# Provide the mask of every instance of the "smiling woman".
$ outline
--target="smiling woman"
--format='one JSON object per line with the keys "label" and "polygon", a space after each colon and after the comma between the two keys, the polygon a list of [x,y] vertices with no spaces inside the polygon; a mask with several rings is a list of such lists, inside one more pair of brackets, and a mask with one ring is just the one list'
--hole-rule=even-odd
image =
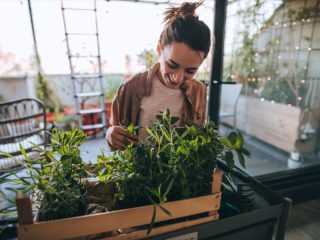
{"label": "smiling woman", "polygon": [[192,3],[186,2],[177,7],[169,7],[164,15],[164,28],[161,33],[158,43],[157,50],[159,57],[159,62],[146,71],[137,74],[120,86],[113,100],[111,123],[112,126],[108,128],[106,135],[107,142],[112,149],[123,149],[125,145],[131,142],[136,143],[144,140],[148,135],[141,130],[138,138],[123,128],[131,123],[142,128],[155,124],[158,115],[168,109],[179,119],[176,126],[183,126],[192,122],[203,124],[205,119],[206,99],[206,89],[204,85],[193,78],[209,51],[211,42],[211,35],[209,27],[196,15],[195,11],[204,2],[196,2]]}

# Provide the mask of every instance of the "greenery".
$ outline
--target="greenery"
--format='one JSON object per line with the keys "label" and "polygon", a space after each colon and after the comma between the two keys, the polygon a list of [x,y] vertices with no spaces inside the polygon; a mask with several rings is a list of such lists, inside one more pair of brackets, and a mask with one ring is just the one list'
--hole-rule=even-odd
{"label": "greenery", "polygon": [[[150,128],[146,128],[149,135],[146,141],[134,146],[130,144],[122,151],[116,151],[113,155],[107,156],[103,154],[98,157],[98,162],[97,169],[100,181],[111,181],[115,182],[117,190],[115,196],[117,204],[117,208],[124,208],[149,204],[153,204],[158,206],[168,214],[171,214],[160,206],[163,202],[188,198],[209,194],[211,191],[212,175],[216,166],[217,158],[225,161],[231,170],[234,165],[234,155],[237,155],[241,165],[245,168],[245,156],[250,156],[250,154],[243,146],[243,139],[241,134],[237,132],[230,133],[228,137],[223,137],[219,136],[212,122],[209,122],[203,127],[193,123],[185,128],[176,128],[172,125],[177,121],[177,118],[171,117],[168,109],[162,115],[158,117],[158,122]],[[132,124],[127,129],[133,133],[137,133]],[[154,216],[156,209],[154,208]]]}
{"label": "greenery", "polygon": [[[53,129],[50,139],[51,143],[45,150],[36,144],[32,145],[38,152],[37,157],[29,158],[24,149],[20,146],[21,153],[25,156],[24,166],[27,170],[27,177],[20,177],[14,170],[8,170],[0,178],[1,183],[12,184],[7,189],[14,192],[31,193],[33,200],[38,207],[38,221],[59,219],[69,217],[84,215],[88,204],[85,197],[86,188],[83,183],[87,177],[98,176],[100,182],[114,184],[116,189],[113,193],[114,209],[119,209],[151,204],[154,204],[154,211],[149,228],[150,232],[154,224],[157,206],[168,215],[172,214],[160,204],[165,202],[189,198],[210,194],[212,182],[212,177],[218,158],[226,163],[230,170],[234,167],[234,156],[236,155],[241,165],[245,168],[245,157],[249,157],[250,153],[243,146],[244,142],[241,133],[233,132],[226,137],[220,137],[212,122],[208,122],[204,127],[193,123],[183,128],[177,128],[173,125],[178,119],[171,116],[168,109],[158,118],[158,122],[150,128],[146,128],[149,138],[135,146],[131,143],[122,151],[117,151],[109,156],[102,154],[97,157],[97,164],[85,164],[80,155],[79,147],[84,141],[86,137],[82,130],[74,129],[67,131]],[[127,129],[135,135],[137,130],[131,123]],[[14,204],[16,200],[8,198],[4,192],[0,192],[1,196]],[[8,157],[14,157],[6,153]],[[2,212],[9,209],[1,209]]]}
{"label": "greenery", "polygon": [[[84,141],[86,137],[82,130],[76,129],[68,131],[53,129],[50,139],[51,144],[46,149],[42,149],[39,145],[33,144],[38,153],[36,157],[29,158],[21,145],[20,148],[25,160],[23,164],[27,171],[27,177],[21,177],[13,170],[8,169],[5,174],[1,175],[0,180],[1,184],[6,183],[11,186],[6,189],[15,192],[21,192],[27,194],[32,194],[33,200],[39,207],[38,216],[39,221],[59,219],[63,218],[84,215],[86,207],[83,195],[85,193],[85,189],[80,180],[88,173],[83,169],[84,163],[80,155],[79,147]],[[4,192],[0,192],[1,196],[5,199],[14,204],[16,200],[8,198]],[[11,211],[7,211],[8,215],[12,213],[16,209],[11,209]],[[15,158],[9,154],[5,154],[9,157]],[[0,211],[5,211],[8,209],[3,209]]]}
{"label": "greenery", "polygon": [[[309,4],[299,7],[298,0],[291,3],[279,2],[271,12],[270,10],[269,1],[229,1],[230,8],[232,5],[239,9],[234,16],[240,23],[239,29],[234,35],[234,49],[230,59],[226,59],[224,71],[224,80],[240,82],[244,84],[244,94],[262,98],[272,101],[301,107],[305,106],[304,97],[306,94],[309,86],[307,76],[310,62],[303,62],[298,56],[311,53],[305,52],[300,53],[299,51],[307,51],[301,46],[309,46],[312,39],[313,34],[311,30],[300,32],[303,27],[303,21],[308,22],[317,16],[317,5]],[[292,38],[292,42],[287,40]],[[296,39],[298,35],[300,39]]]}
{"label": "greenery", "polygon": [[124,76],[119,74],[109,74],[105,76],[105,79],[104,83],[106,91],[105,92],[105,96],[106,100],[112,100],[114,95],[115,94],[117,90],[124,81]]}
{"label": "greenery", "polygon": [[138,54],[138,58],[139,60],[147,69],[151,67],[158,61],[158,57],[156,53],[153,49],[147,50],[149,49],[145,49],[140,53]]}
{"label": "greenery", "polygon": [[54,92],[51,85],[50,85],[41,72],[38,72],[37,77],[36,94],[38,99],[39,99],[44,103],[46,110],[46,111],[53,112],[58,108],[61,110],[63,109],[62,105],[60,102],[60,101]]}

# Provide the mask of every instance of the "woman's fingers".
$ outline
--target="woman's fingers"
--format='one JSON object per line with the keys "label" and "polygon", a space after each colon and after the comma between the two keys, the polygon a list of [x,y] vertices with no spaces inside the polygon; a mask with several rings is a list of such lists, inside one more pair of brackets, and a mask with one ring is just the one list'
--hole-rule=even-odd
{"label": "woman's fingers", "polygon": [[135,135],[131,133],[127,130],[119,126],[115,126],[108,128],[106,135],[107,142],[114,148],[118,149],[122,149],[127,145],[131,143],[136,144],[138,143],[138,136]]}
{"label": "woman's fingers", "polygon": [[119,131],[118,133],[123,136],[126,138],[124,139],[131,141],[129,142],[134,142],[134,143],[138,142],[138,136],[135,135],[131,133],[127,130],[123,128],[119,128],[118,131]]}

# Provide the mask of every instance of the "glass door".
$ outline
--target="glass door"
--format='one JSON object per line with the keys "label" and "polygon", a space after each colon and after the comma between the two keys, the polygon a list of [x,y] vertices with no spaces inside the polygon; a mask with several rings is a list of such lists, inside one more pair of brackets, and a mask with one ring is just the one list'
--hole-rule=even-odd
{"label": "glass door", "polygon": [[[320,165],[320,68],[320,28],[319,1],[261,1],[239,0],[228,2],[226,19],[220,106],[220,121],[219,128],[222,133],[226,134],[232,130],[237,129],[244,134],[247,147],[252,152],[252,159],[247,161],[247,167],[245,171],[254,176],[258,176],[278,172],[283,172]],[[233,82],[238,84],[227,85],[222,82]],[[239,86],[242,90],[238,96]]]}

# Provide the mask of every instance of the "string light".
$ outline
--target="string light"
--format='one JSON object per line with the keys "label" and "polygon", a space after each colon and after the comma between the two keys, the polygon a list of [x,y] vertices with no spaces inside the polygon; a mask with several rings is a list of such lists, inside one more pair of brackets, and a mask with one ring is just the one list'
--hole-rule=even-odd
{"label": "string light", "polygon": [[268,77],[267,80],[270,81],[271,79],[271,77]]}
{"label": "string light", "polygon": [[309,47],[308,50],[309,51],[311,51],[313,49]]}
{"label": "string light", "polygon": [[296,24],[295,20],[292,24],[292,25],[296,25]]}
{"label": "string light", "polygon": [[301,101],[302,99],[303,98],[299,96],[298,99],[298,101]]}
{"label": "string light", "polygon": [[307,19],[307,22],[310,22],[310,19]]}
{"label": "string light", "polygon": [[255,69],[253,68],[252,67],[251,72],[255,72]]}
{"label": "string light", "polygon": [[301,83],[304,84],[305,82],[305,80],[301,80]]}
{"label": "string light", "polygon": [[271,103],[274,104],[276,102],[273,100],[271,100]]}
{"label": "string light", "polygon": [[280,54],[278,57],[278,59],[281,59],[282,58]]}
{"label": "string light", "polygon": [[297,47],[294,49],[299,50],[299,46],[295,46]]}

